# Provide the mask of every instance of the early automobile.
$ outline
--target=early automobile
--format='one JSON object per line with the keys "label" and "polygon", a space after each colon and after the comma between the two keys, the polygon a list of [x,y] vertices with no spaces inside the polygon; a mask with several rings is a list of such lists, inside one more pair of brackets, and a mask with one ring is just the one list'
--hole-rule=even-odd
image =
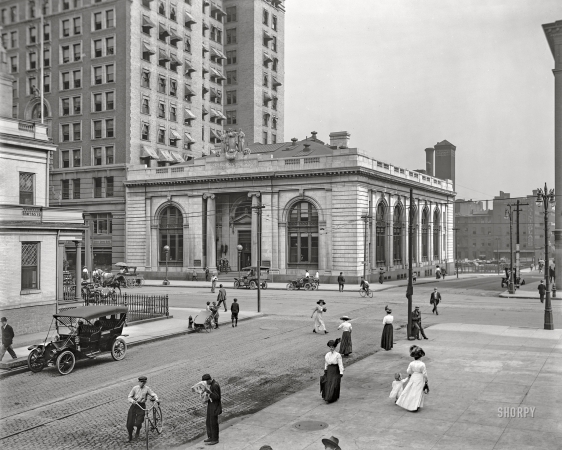
{"label": "early automobile", "polygon": [[[257,275],[256,266],[250,266],[242,269],[246,273],[240,277],[235,277],[234,288],[244,288],[257,289]],[[261,289],[267,289],[267,284],[270,280],[269,279],[269,267],[260,266],[260,285]]]}
{"label": "early automobile", "polygon": [[287,290],[299,290],[302,288],[308,291],[313,290],[318,290],[318,280],[311,277],[307,278],[304,277],[299,279],[290,281],[286,286]]}
{"label": "early automobile", "polygon": [[132,266],[127,263],[123,262],[119,262],[114,265],[120,268],[118,275],[123,275],[124,279],[122,282],[123,286],[128,288],[137,287],[144,285],[145,281],[143,275],[137,273],[137,266]]}
{"label": "early automobile", "polygon": [[[55,314],[44,343],[27,347],[31,351],[28,356],[28,366],[31,371],[38,372],[49,365],[56,366],[60,374],[67,375],[72,371],[75,365],[76,359],[85,358],[92,359],[104,352],[110,352],[113,359],[117,361],[122,360],[125,356],[127,348],[122,332],[127,316],[128,308],[124,306],[104,305],[100,306],[86,306],[68,309]],[[50,342],[49,335],[54,322],[56,334]]]}

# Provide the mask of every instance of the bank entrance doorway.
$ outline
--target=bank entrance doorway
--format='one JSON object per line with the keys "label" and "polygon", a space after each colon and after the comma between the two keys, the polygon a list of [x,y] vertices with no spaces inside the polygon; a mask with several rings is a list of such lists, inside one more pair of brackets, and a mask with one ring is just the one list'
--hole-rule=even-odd
{"label": "bank entrance doorway", "polygon": [[251,230],[238,230],[238,244],[242,245],[243,248],[241,252],[241,267],[239,267],[239,270],[244,267],[251,266],[252,262],[251,261]]}

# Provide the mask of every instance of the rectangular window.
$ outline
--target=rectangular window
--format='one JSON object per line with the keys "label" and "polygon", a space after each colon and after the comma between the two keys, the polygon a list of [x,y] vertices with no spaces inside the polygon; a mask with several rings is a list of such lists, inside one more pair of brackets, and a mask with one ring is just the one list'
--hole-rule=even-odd
{"label": "rectangular window", "polygon": [[80,61],[81,59],[82,52],[81,47],[81,43],[79,43],[73,45],[73,61],[76,62]]}
{"label": "rectangular window", "polygon": [[12,31],[10,34],[10,44],[12,49],[17,48],[18,46],[18,32],[16,31]]}
{"label": "rectangular window", "polygon": [[237,71],[227,71],[226,73],[227,81],[227,85],[236,84],[237,84]]}
{"label": "rectangular window", "polygon": [[235,90],[231,91],[227,91],[226,94],[227,105],[234,104],[238,103],[237,102],[237,91]]}
{"label": "rectangular window", "polygon": [[94,198],[102,198],[102,179],[101,177],[97,177],[93,179],[94,181]]}
{"label": "rectangular window", "polygon": [[73,23],[74,35],[80,35],[82,32],[82,22],[81,17],[76,17],[73,19]]}
{"label": "rectangular window", "polygon": [[81,150],[77,149],[72,151],[73,153],[73,167],[81,167]]}
{"label": "rectangular window", "polygon": [[233,29],[227,29],[226,32],[226,44],[235,44],[237,43],[237,39],[236,28],[231,28]]}
{"label": "rectangular window", "polygon": [[264,7],[262,15],[262,21],[264,25],[268,25],[269,23],[269,13]]}
{"label": "rectangular window", "polygon": [[106,197],[113,197],[114,195],[114,178],[112,177],[106,177]]}
{"label": "rectangular window", "polygon": [[62,180],[62,199],[70,199],[70,180]]}
{"label": "rectangular window", "polygon": [[100,147],[94,147],[93,150],[93,163],[95,166],[102,165],[102,148]]}
{"label": "rectangular window", "polygon": [[97,85],[102,84],[103,82],[102,66],[98,66],[100,67],[95,67],[93,68],[94,72],[94,84]]}
{"label": "rectangular window", "polygon": [[114,148],[113,146],[109,146],[105,148],[106,158],[106,164],[114,164]]}
{"label": "rectangular window", "polygon": [[167,87],[166,79],[165,77],[160,75],[158,79],[158,92],[161,93],[166,93],[166,85]]}
{"label": "rectangular window", "polygon": [[62,168],[69,168],[70,166],[70,151],[61,151],[62,164]]}
{"label": "rectangular window", "polygon": [[274,15],[272,15],[272,22],[271,26],[273,30],[277,31],[278,29],[277,21],[277,17]]}
{"label": "rectangular window", "polygon": [[108,64],[110,65],[106,65],[106,83],[110,83],[115,81],[114,76],[114,65],[112,64]]}
{"label": "rectangular window", "polygon": [[61,51],[62,63],[69,63],[70,61],[70,46],[68,45],[63,45],[65,46],[61,46]]}
{"label": "rectangular window", "polygon": [[95,12],[93,18],[93,22],[94,30],[101,30],[103,26],[102,21],[102,12]]}
{"label": "rectangular window", "polygon": [[158,117],[161,118],[165,118],[165,105],[163,102],[159,102],[158,109]]}
{"label": "rectangular window", "polygon": [[264,144],[268,144],[268,133],[267,131],[263,131],[263,138],[262,143]]}
{"label": "rectangular window", "polygon": [[114,110],[114,92],[112,91],[106,93],[106,110]]}
{"label": "rectangular window", "polygon": [[81,139],[81,125],[80,123],[76,123],[72,125],[73,129],[73,140],[76,141],[80,141]]}
{"label": "rectangular window", "polygon": [[73,97],[73,113],[76,115],[81,114],[81,97],[79,96],[75,97]]}
{"label": "rectangular window", "polygon": [[103,41],[100,39],[98,39],[93,41],[94,47],[94,57],[102,57],[103,55]]}
{"label": "rectangular window", "polygon": [[73,72],[73,82],[74,88],[80,88],[81,86],[81,70],[76,70],[74,71]]}
{"label": "rectangular window", "polygon": [[273,38],[272,40],[271,49],[276,52],[277,52],[277,37],[275,36],[271,37]]}
{"label": "rectangular window", "polygon": [[44,26],[44,31],[43,29],[44,35],[44,39],[45,41],[49,41],[50,39],[50,25],[49,23],[45,23]]}
{"label": "rectangular window", "polygon": [[45,93],[49,93],[50,91],[50,74],[46,74],[44,75],[43,84],[43,88]]}
{"label": "rectangular window", "polygon": [[64,124],[66,125],[61,125],[61,130],[62,140],[63,142],[67,142],[70,141],[70,125],[68,124]]}
{"label": "rectangular window", "polygon": [[94,138],[97,139],[102,138],[102,122],[101,120],[92,121],[94,126],[93,128],[94,134]]}
{"label": "rectangular window", "polygon": [[63,20],[61,21],[62,37],[66,37],[70,36],[70,20]]}
{"label": "rectangular window", "polygon": [[37,41],[37,29],[35,26],[28,28],[28,40],[29,44],[35,44]]}
{"label": "rectangular window", "polygon": [[158,131],[158,135],[157,139],[158,143],[165,144],[165,129],[161,128]]}
{"label": "rectangular window", "polygon": [[79,199],[81,198],[80,193],[80,179],[74,179],[73,182],[73,199]]}
{"label": "rectangular window", "polygon": [[115,26],[115,15],[114,10],[107,10],[106,13],[106,28],[111,28]]}
{"label": "rectangular window", "polygon": [[149,140],[150,135],[149,134],[149,124],[145,123],[144,122],[141,126],[141,139],[144,140]]}
{"label": "rectangular window", "polygon": [[93,94],[93,100],[94,112],[99,112],[103,110],[102,95],[101,93],[95,93],[97,94]]}
{"label": "rectangular window", "polygon": [[62,98],[61,101],[61,105],[62,115],[64,116],[68,116],[70,113],[70,99],[68,98]]}
{"label": "rectangular window", "polygon": [[113,55],[114,53],[114,47],[115,41],[114,37],[110,37],[106,38],[106,55]]}
{"label": "rectangular window", "polygon": [[19,174],[19,203],[25,205],[34,205],[34,182],[35,174],[31,173],[21,172]]}
{"label": "rectangular window", "polygon": [[227,60],[226,64],[236,64],[237,60],[237,52],[236,50],[226,51]]}
{"label": "rectangular window", "polygon": [[37,56],[36,52],[31,52],[27,55],[29,55],[29,69],[31,70],[35,70],[37,67]]}
{"label": "rectangular window", "polygon": [[177,121],[177,110],[176,106],[171,105],[170,108],[170,115],[169,120],[175,122]]}
{"label": "rectangular window", "polygon": [[17,73],[18,71],[18,60],[17,56],[14,56],[10,57],[10,69],[11,73]]}
{"label": "rectangular window", "polygon": [[112,234],[112,218],[111,214],[107,213],[103,213],[101,214],[92,214],[93,224],[93,234]]}
{"label": "rectangular window", "polygon": [[237,13],[236,6],[231,6],[233,7],[227,7],[226,10],[226,22],[228,23],[237,21]]}
{"label": "rectangular window", "polygon": [[275,134],[272,134],[271,137],[271,142],[272,144],[276,144],[277,142],[277,138]]}
{"label": "rectangular window", "polygon": [[39,278],[39,265],[40,243],[34,243],[22,242],[21,253],[21,290],[32,289],[40,289]]}
{"label": "rectangular window", "polygon": [[142,100],[141,108],[141,112],[144,114],[150,114],[150,106],[149,99],[148,97],[144,97]]}
{"label": "rectangular window", "polygon": [[226,112],[227,120],[227,125],[232,125],[237,124],[237,116],[236,111],[228,111]]}
{"label": "rectangular window", "polygon": [[105,126],[106,124],[106,137],[110,138],[114,137],[114,120],[112,119],[106,119]]}
{"label": "rectangular window", "polygon": [[150,71],[143,69],[141,75],[141,86],[143,87],[150,88]]}
{"label": "rectangular window", "polygon": [[50,65],[50,49],[45,49],[44,52],[44,67],[49,67]]}
{"label": "rectangular window", "polygon": [[172,79],[170,81],[170,95],[174,97],[177,97],[177,81]]}

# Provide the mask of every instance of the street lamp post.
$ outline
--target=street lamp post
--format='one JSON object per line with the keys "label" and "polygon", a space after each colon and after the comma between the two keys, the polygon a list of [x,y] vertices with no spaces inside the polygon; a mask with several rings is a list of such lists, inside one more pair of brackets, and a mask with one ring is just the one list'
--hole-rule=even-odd
{"label": "street lamp post", "polygon": [[165,253],[166,261],[166,271],[165,278],[163,282],[163,285],[168,286],[170,283],[168,279],[168,263],[170,247],[167,245],[165,245],[163,249]]}
{"label": "street lamp post", "polygon": [[509,203],[508,208],[510,209],[506,209],[504,217],[509,218],[510,224],[510,274],[509,279],[508,290],[509,294],[514,294],[514,285],[513,262],[513,252],[512,229],[512,222],[513,212]]}
{"label": "street lamp post", "polygon": [[547,270],[549,270],[548,239],[548,215],[550,206],[555,204],[555,198],[554,189],[548,190],[545,182],[544,190],[540,188],[538,188],[536,202],[537,206],[543,206],[544,210],[545,256],[545,269],[546,291],[545,309],[544,318],[544,329],[550,330],[554,330],[553,319],[553,315],[550,295],[549,278]]}
{"label": "street lamp post", "polygon": [[455,256],[455,260],[456,276],[458,280],[458,246],[457,233],[459,229],[460,228],[453,228],[454,236]]}
{"label": "street lamp post", "polygon": [[238,244],[236,248],[237,248],[238,252],[238,262],[239,276],[239,280],[241,277],[241,253],[243,249],[243,246],[240,244]]}

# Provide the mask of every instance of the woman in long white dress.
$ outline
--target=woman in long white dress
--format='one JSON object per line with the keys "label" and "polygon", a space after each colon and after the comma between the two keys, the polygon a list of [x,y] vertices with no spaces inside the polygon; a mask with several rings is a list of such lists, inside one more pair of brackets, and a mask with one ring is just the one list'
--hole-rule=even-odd
{"label": "woman in long white dress", "polygon": [[415,359],[409,365],[407,371],[409,375],[409,380],[404,390],[396,402],[397,405],[409,411],[416,412],[423,407],[424,397],[424,388],[428,380],[426,367],[423,361],[420,360],[425,354],[421,348],[413,345],[410,350],[410,355]]}
{"label": "woman in long white dress", "polygon": [[317,303],[317,307],[314,308],[311,318],[315,318],[313,332],[315,333],[323,331],[327,334],[326,328],[323,320],[322,313],[326,311],[325,304],[325,300],[319,300]]}

